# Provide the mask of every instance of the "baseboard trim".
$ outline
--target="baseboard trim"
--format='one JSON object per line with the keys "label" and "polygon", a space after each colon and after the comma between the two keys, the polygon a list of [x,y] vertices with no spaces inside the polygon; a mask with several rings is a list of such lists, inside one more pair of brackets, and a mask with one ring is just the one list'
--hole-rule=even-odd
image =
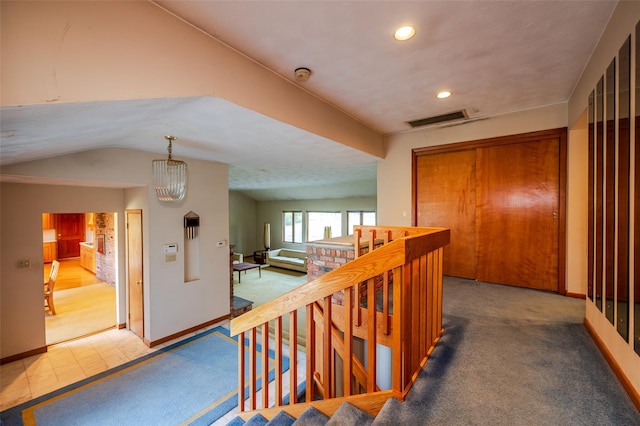
{"label": "baseboard trim", "polygon": [[[149,347],[153,347],[193,332],[205,327],[211,326],[230,318],[230,314],[226,314],[218,318],[190,328],[155,341],[150,342],[149,340],[143,338],[143,342]],[[38,348],[25,352],[5,357],[0,359],[0,365],[12,362],[35,355],[41,354],[47,352],[47,346]],[[126,328],[126,324],[117,324],[117,329],[122,329]]]}
{"label": "baseboard trim", "polygon": [[150,348],[167,342],[183,336],[194,332],[205,327],[211,326],[230,318],[230,314],[227,314],[220,317],[210,321],[204,323],[181,331],[165,337],[154,341],[149,341],[147,338],[143,339],[143,342]]}
{"label": "baseboard trim", "polygon": [[586,299],[586,294],[576,293],[571,292],[567,292],[565,295],[568,297],[582,299]]}
{"label": "baseboard trim", "polygon": [[586,317],[584,319],[584,325],[608,363],[625,390],[638,410],[640,411],[640,394],[634,387],[611,353],[600,337],[598,335],[595,330]]}
{"label": "baseboard trim", "polygon": [[47,346],[37,348],[29,351],[9,356],[0,359],[0,365],[12,362],[25,358],[35,355],[41,354],[47,352]]}

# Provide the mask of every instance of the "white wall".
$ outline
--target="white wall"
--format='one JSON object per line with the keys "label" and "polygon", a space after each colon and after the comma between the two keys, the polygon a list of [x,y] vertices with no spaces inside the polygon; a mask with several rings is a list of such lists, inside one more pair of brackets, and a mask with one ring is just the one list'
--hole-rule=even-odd
{"label": "white wall", "polygon": [[[145,339],[152,342],[223,316],[229,314],[229,285],[228,246],[217,248],[216,241],[228,241],[229,216],[227,164],[188,159],[189,184],[185,200],[175,204],[160,203],[153,192],[151,182],[151,162],[156,156],[150,153],[119,149],[102,149],[3,167],[2,175],[62,179],[73,177],[95,183],[94,187],[2,183],[1,230],[2,239],[1,265],[2,323],[1,358],[45,346],[42,286],[42,212],[63,212],[108,211],[118,213],[118,274],[119,308],[123,313],[126,290],[124,238],[124,210],[129,209],[142,209],[143,229],[143,262]],[[185,283],[182,245],[184,232],[183,216],[192,210],[200,215],[201,280]],[[163,244],[179,243],[178,261],[166,263],[162,252]],[[30,259],[34,262],[29,270],[17,269],[17,260]],[[128,189],[110,189],[102,187],[108,182],[115,186],[127,184]]]}

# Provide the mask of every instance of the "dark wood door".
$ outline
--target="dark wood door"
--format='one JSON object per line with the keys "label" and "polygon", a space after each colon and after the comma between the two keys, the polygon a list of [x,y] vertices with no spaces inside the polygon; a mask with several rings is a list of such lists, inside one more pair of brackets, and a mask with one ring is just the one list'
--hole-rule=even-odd
{"label": "dark wood door", "polygon": [[558,292],[558,236],[559,204],[559,139],[550,139],[524,143],[517,143],[478,149],[476,158],[477,252],[477,280],[521,286]]}
{"label": "dark wood door", "polygon": [[417,226],[434,227],[444,227],[451,229],[451,243],[444,248],[443,273],[446,275],[474,279],[476,275],[476,215],[475,150],[460,151],[419,156],[416,161],[417,175],[416,201],[418,211]]}
{"label": "dark wood door", "polygon": [[84,240],[84,213],[67,213],[63,214],[56,214],[55,219],[58,247],[58,258],[60,259],[71,258],[80,256],[80,247],[79,243]]}

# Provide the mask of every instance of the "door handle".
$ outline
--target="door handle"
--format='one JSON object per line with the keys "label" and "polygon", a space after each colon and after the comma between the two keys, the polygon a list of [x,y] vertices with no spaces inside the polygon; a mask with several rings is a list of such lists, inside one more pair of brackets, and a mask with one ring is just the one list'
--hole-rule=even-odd
{"label": "door handle", "polygon": [[142,280],[138,280],[136,283],[137,285],[141,285],[142,284]]}

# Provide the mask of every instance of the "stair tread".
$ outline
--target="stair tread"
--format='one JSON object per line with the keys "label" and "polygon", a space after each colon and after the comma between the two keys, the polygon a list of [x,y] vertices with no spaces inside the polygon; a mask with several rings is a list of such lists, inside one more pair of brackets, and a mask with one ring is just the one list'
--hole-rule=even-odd
{"label": "stair tread", "polygon": [[326,424],[329,419],[329,417],[313,407],[309,407],[300,415],[294,424],[296,426],[322,426]]}
{"label": "stair tread", "polygon": [[281,411],[267,423],[267,426],[289,426],[293,425],[296,420],[294,417],[284,411]]}
{"label": "stair tread", "polygon": [[347,402],[343,402],[326,424],[327,426],[336,425],[355,425],[362,426],[371,425],[375,418],[370,414],[362,410]]}
{"label": "stair tread", "polygon": [[256,414],[250,418],[245,424],[247,426],[262,426],[267,425],[268,421],[265,417],[260,414]]}
{"label": "stair tread", "polygon": [[231,421],[226,424],[226,426],[240,426],[245,425],[245,421],[240,417],[236,416]]}
{"label": "stair tread", "polygon": [[398,415],[401,411],[402,406],[402,402],[395,398],[389,398],[385,403],[373,422],[373,426],[394,425],[398,424],[399,420]]}

